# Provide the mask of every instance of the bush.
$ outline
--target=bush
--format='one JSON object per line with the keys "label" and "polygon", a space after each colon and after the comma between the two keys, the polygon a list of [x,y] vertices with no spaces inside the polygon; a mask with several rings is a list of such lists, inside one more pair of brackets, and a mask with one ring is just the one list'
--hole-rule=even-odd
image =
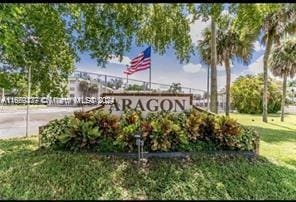
{"label": "bush", "polygon": [[59,119],[50,121],[42,130],[40,136],[41,136],[41,140],[44,146],[58,145],[59,140],[58,139],[59,136],[63,136],[65,134],[70,134],[71,125],[72,119],[73,117],[66,116],[62,119]]}
{"label": "bush", "polygon": [[240,133],[241,127],[239,124],[236,120],[225,116],[222,116],[217,118],[215,130],[215,143],[216,141],[218,147],[222,149],[232,149],[236,147],[236,143],[237,137]]}
{"label": "bush", "polygon": [[[232,83],[231,90],[231,99],[232,105],[239,113],[256,114],[262,113],[263,80],[261,75],[254,76],[252,75],[247,75],[245,76],[241,76]],[[268,82],[268,113],[275,113],[279,111],[281,106],[281,95],[280,86],[275,82],[270,79]]]}
{"label": "bush", "polygon": [[117,135],[121,131],[118,123],[119,118],[109,113],[102,110],[97,110],[99,111],[86,113],[87,112],[75,112],[73,116],[67,116],[63,119],[51,121],[43,130],[41,133],[41,139],[45,146],[52,145],[58,148],[68,149],[73,151],[84,150],[97,150],[97,146],[101,144],[101,140],[110,139],[114,142]]}
{"label": "bush", "polygon": [[42,130],[41,135],[42,145],[47,146],[74,151],[84,150],[88,151],[109,152],[135,152],[137,148],[136,144],[135,133],[139,132],[145,142],[144,147],[145,151],[191,151],[214,150],[239,150],[250,151],[254,150],[255,141],[257,137],[257,133],[253,129],[241,126],[237,121],[231,118],[223,116],[215,116],[211,114],[200,113],[194,109],[186,111],[183,113],[171,113],[167,112],[151,113],[144,118],[141,115],[142,112],[128,109],[119,117],[102,110],[91,112],[77,112],[72,116],[68,116],[62,119],[52,121]]}
{"label": "bush", "polygon": [[152,116],[148,117],[148,121],[150,124],[151,129],[150,140],[151,150],[154,151],[176,151],[176,150],[179,145],[186,144],[188,143],[188,139],[184,131],[181,127],[179,123],[179,117],[171,113],[165,112],[160,112],[162,113],[157,113],[153,115],[153,119]]}
{"label": "bush", "polygon": [[243,126],[241,126],[241,130],[240,134],[237,139],[236,145],[236,149],[238,150],[249,151],[255,150],[254,149],[256,146],[256,142],[259,138],[259,134],[254,129],[254,128]]}
{"label": "bush", "polygon": [[128,109],[121,115],[120,122],[120,127],[121,129],[119,133],[118,132],[117,143],[121,144],[129,151],[135,151],[137,147],[136,144],[135,133],[140,130],[141,122],[141,112],[139,111]]}

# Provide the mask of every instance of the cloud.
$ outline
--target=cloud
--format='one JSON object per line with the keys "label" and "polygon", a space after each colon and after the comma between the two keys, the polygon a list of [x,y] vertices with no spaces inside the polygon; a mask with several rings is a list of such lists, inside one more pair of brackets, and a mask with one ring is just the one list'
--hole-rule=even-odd
{"label": "cloud", "polygon": [[[252,64],[249,65],[247,70],[243,71],[242,74],[250,74],[254,75],[258,74],[263,73],[263,61],[264,55],[261,56],[255,60]],[[275,78],[272,74],[270,70],[268,72],[268,76],[272,77],[270,78]]]}
{"label": "cloud", "polygon": [[254,74],[262,73],[263,71],[263,59],[264,55],[262,55],[251,64],[248,66],[247,73]]}
{"label": "cloud", "polygon": [[[205,28],[210,26],[210,20],[209,20],[205,22],[200,19],[199,19],[197,20],[196,20],[192,23],[190,25],[190,34],[193,44],[193,45],[197,46],[198,44],[198,40],[201,40],[202,38],[202,33]],[[192,15],[188,15],[188,19],[192,19],[193,16]]]}
{"label": "cloud", "polygon": [[113,55],[110,57],[112,58],[107,61],[110,63],[118,64],[123,65],[129,65],[131,60],[129,57],[125,56],[123,56],[123,58],[121,62],[120,63],[120,58]]}
{"label": "cloud", "polygon": [[[226,82],[226,74],[221,75],[217,76],[217,81],[218,89],[221,90],[223,88],[225,88]],[[239,76],[239,75],[231,73],[231,83],[236,80],[236,78],[240,77]]]}
{"label": "cloud", "polygon": [[189,63],[187,64],[182,67],[185,72],[190,73],[194,73],[206,71],[202,68],[202,65],[201,64],[197,64]]}
{"label": "cloud", "polygon": [[260,41],[256,41],[255,43],[254,41],[254,50],[257,52],[265,50],[264,46],[263,46],[258,42]]}
{"label": "cloud", "polygon": [[[223,63],[223,65],[218,64],[220,65],[217,65],[217,71],[225,71],[225,67]],[[231,62],[230,64],[230,68],[232,69],[233,68],[233,64]]]}

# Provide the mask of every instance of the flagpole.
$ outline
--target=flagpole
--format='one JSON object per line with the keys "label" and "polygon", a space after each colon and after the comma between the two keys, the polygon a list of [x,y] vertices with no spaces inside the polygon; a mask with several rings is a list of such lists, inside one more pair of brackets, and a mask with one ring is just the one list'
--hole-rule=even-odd
{"label": "flagpole", "polygon": [[151,91],[151,67],[150,65],[149,72],[149,88]]}
{"label": "flagpole", "polygon": [[149,75],[149,90],[151,90],[151,69],[152,65],[151,54],[150,55],[150,62]]}
{"label": "flagpole", "polygon": [[[128,88],[128,74],[126,72],[126,88]],[[128,71],[128,67],[130,66],[126,65],[126,71]]]}

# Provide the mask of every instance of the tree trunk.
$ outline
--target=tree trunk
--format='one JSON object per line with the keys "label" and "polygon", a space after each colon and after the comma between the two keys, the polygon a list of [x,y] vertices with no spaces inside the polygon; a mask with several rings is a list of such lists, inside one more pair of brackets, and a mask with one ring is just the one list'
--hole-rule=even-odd
{"label": "tree trunk", "polygon": [[224,62],[225,63],[226,77],[226,105],[225,112],[226,116],[229,116],[230,106],[230,88],[231,76],[230,61],[228,56],[227,56]]}
{"label": "tree trunk", "polygon": [[207,110],[209,111],[210,110],[209,99],[210,91],[209,93],[209,88],[210,74],[210,67],[208,64],[207,78]]}
{"label": "tree trunk", "polygon": [[264,81],[263,98],[263,122],[268,122],[267,118],[268,112],[268,101],[267,97],[268,89],[268,67],[267,67],[269,55],[270,55],[270,51],[272,46],[272,38],[269,34],[267,37],[266,48],[264,55],[263,62],[263,77]]}
{"label": "tree trunk", "polygon": [[217,102],[217,72],[216,65],[217,61],[216,42],[216,24],[213,18],[211,20],[211,87],[210,104],[210,108],[211,112],[217,113],[218,112],[217,107],[218,103]]}
{"label": "tree trunk", "polygon": [[281,107],[281,121],[284,122],[284,109],[285,105],[286,93],[286,89],[287,77],[287,73],[284,73],[283,84],[282,98]]}

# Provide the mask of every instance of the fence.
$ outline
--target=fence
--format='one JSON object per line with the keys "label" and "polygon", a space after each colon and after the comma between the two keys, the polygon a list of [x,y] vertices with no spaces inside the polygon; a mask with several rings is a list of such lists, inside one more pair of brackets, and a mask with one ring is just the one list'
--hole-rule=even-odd
{"label": "fence", "polygon": [[[106,92],[111,87],[114,91],[121,91],[127,90],[129,86],[135,84],[142,87],[143,91],[149,90],[149,83],[148,81],[126,78],[128,77],[122,77],[104,74],[82,71],[76,70],[73,75],[75,78],[79,78],[89,80],[95,80],[99,82],[102,86],[99,87],[103,89],[103,91],[99,90],[101,92]],[[207,95],[207,91],[205,90],[189,87],[181,86],[181,92],[186,93],[193,93],[193,104],[202,108],[207,109],[209,105],[205,96]],[[170,84],[166,84],[154,82],[151,82],[151,87],[150,91],[163,92],[168,91],[171,85]],[[220,112],[225,110],[225,97],[223,93],[218,96],[218,109]],[[118,85],[114,84],[112,87],[110,84],[116,80],[117,80]]]}

